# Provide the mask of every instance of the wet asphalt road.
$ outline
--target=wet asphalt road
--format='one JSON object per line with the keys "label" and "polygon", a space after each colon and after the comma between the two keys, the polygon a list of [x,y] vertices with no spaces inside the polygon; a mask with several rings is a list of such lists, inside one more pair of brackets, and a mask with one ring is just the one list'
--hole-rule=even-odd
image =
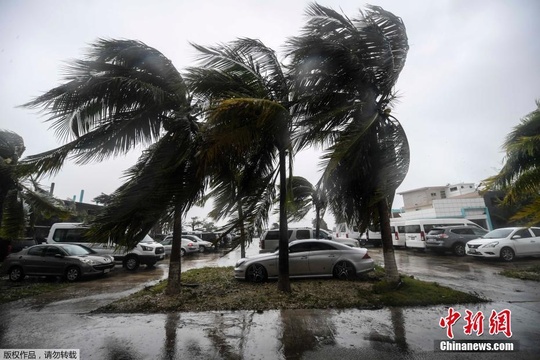
{"label": "wet asphalt road", "polygon": [[[439,324],[439,320],[448,314],[448,307],[388,308],[377,310],[279,310],[260,313],[248,311],[162,314],[158,315],[133,314],[129,315],[89,314],[92,310],[158,281],[167,276],[167,263],[162,263],[152,269],[142,268],[133,273],[118,268],[105,278],[83,281],[61,292],[33,299],[22,300],[0,306],[0,349],[80,349],[82,359],[344,359],[466,359],[540,359],[540,287],[538,282],[515,280],[497,275],[502,269],[512,267],[526,267],[540,264],[540,259],[521,259],[509,264],[466,257],[460,258],[396,249],[396,258],[400,272],[428,281],[432,281],[464,291],[473,291],[493,301],[485,304],[453,307],[464,317],[466,310],[483,313],[485,317],[483,336],[465,335],[463,329],[464,321],[458,321],[454,327],[455,340],[508,340],[504,334],[488,335],[488,316],[494,309],[497,313],[507,309],[511,311],[512,339],[520,350],[513,353],[450,353],[434,352],[436,340],[447,340],[446,331]],[[198,254],[184,259],[183,270],[206,266],[226,266],[234,264],[239,256],[236,251],[224,257],[219,254]],[[382,250],[370,248],[370,253],[377,263],[382,264]],[[255,254],[257,250],[255,242],[247,254]]]}

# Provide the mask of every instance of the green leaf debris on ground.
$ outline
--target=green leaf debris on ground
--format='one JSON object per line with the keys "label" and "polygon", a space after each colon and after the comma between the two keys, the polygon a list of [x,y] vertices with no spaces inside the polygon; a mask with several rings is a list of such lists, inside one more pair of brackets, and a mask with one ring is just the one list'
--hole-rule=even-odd
{"label": "green leaf debris on ground", "polygon": [[291,279],[292,294],[286,294],[278,291],[276,281],[270,281],[259,285],[234,279],[232,267],[211,267],[190,270],[182,274],[182,283],[185,285],[179,295],[171,296],[165,294],[166,281],[144,289],[139,292],[96,310],[96,312],[125,313],[160,313],[182,311],[194,312],[199,311],[249,310],[260,311],[275,309],[323,309],[327,308],[340,309],[350,308],[371,309],[386,306],[418,306],[444,304],[478,303],[488,301],[473,294],[469,294],[447,288],[434,283],[423,282],[410,277],[403,277],[401,286],[397,289],[388,289],[382,279],[384,273],[380,269],[357,279],[348,281],[333,279]]}
{"label": "green leaf debris on ground", "polygon": [[540,266],[532,266],[527,268],[515,269],[507,269],[499,273],[504,276],[525,280],[540,281]]}

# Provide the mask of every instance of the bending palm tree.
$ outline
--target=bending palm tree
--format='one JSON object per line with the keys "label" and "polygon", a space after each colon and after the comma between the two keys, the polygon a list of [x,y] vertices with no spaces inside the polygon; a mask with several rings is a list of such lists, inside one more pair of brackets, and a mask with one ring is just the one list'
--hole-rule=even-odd
{"label": "bending palm tree", "polygon": [[[31,177],[19,174],[18,167],[19,160],[25,150],[24,141],[19,135],[13,132],[4,130],[0,130],[0,237],[11,239],[19,238],[24,236],[25,228],[28,222],[32,227],[37,214],[48,214],[49,216],[53,214],[62,218],[71,215],[65,206],[58,200],[54,198],[41,188],[37,182]],[[26,209],[30,209],[30,214]]]}
{"label": "bending palm tree", "polygon": [[507,205],[523,201],[529,203],[512,217],[512,220],[521,221],[525,221],[532,226],[540,223],[540,168],[538,159],[540,158],[540,101],[536,101],[537,109],[526,116],[514,129],[508,136],[504,144],[504,148],[506,151],[506,161],[500,173],[484,181],[487,189],[501,189],[507,191],[502,203]]}
{"label": "bending palm tree", "polygon": [[[273,51],[256,39],[239,39],[230,44],[214,47],[195,46],[201,53],[202,67],[191,69],[188,79],[195,93],[203,98],[208,104],[209,122],[219,136],[214,138],[213,153],[207,153],[211,162],[220,161],[222,152],[235,154],[232,162],[238,163],[240,157],[246,159],[240,161],[239,171],[253,170],[266,184],[257,183],[255,191],[267,195],[277,178],[271,175],[275,168],[276,154],[280,181],[280,240],[278,289],[290,293],[288,255],[287,218],[285,209],[286,189],[286,161],[287,151],[292,158],[291,135],[292,118],[289,91],[290,83]],[[256,218],[268,212],[260,208],[261,202],[255,197],[243,199],[243,217]],[[253,181],[244,176],[236,195],[242,198],[248,191],[253,191]],[[230,177],[215,178],[225,186],[231,181]],[[269,198],[265,197],[262,205],[270,205]]]}
{"label": "bending palm tree", "polygon": [[392,282],[399,282],[399,276],[394,255],[390,229],[389,208],[396,190],[406,175],[409,163],[409,150],[406,136],[400,123],[390,115],[387,107],[392,99],[391,92],[404,65],[408,48],[406,32],[402,20],[379,7],[370,6],[365,14],[352,20],[328,8],[313,3],[308,10],[309,19],[303,30],[302,35],[290,41],[292,64],[297,81],[296,94],[303,117],[299,124],[304,129],[302,144],[318,143],[331,145],[325,156],[326,166],[322,179],[329,198],[329,204],[337,217],[359,224],[364,230],[372,222],[380,222],[387,279]]}
{"label": "bending palm tree", "polygon": [[[194,170],[199,142],[199,128],[190,103],[190,98],[183,79],[169,60],[158,51],[140,42],[128,40],[99,40],[91,48],[86,60],[75,61],[68,68],[67,82],[24,105],[32,108],[39,107],[45,110],[58,136],[70,142],[56,149],[29,157],[25,162],[26,169],[41,174],[58,172],[67,158],[72,158],[78,164],[103,160],[155,142],[141,157],[135,167],[128,173],[129,181],[116,192],[113,201],[94,225],[95,234],[112,237],[122,244],[133,246],[144,236],[160,216],[174,210],[175,223],[169,277],[169,290],[174,291],[179,288],[180,264],[181,215],[201,194],[204,183],[199,173]],[[189,186],[184,186],[189,171]],[[122,213],[113,211],[120,208]]]}

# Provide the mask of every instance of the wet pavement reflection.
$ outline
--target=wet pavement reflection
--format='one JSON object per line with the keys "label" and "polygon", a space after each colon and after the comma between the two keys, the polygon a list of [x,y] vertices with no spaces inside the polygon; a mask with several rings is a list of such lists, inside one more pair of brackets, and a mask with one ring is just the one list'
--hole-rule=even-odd
{"label": "wet pavement reflection", "polygon": [[[0,306],[0,349],[81,349],[81,359],[350,359],[430,359],[434,358],[455,359],[509,359],[508,353],[448,353],[434,352],[436,340],[446,340],[446,330],[439,325],[439,320],[447,314],[448,308],[443,306],[408,308],[386,308],[378,310],[292,310],[178,313],[152,315],[138,314],[120,315],[91,313],[92,310],[167,277],[167,264],[163,263],[151,269],[140,268],[136,273],[118,269],[105,278],[82,281],[64,291],[34,299],[21,300]],[[498,274],[503,268],[522,267],[540,264],[540,259],[523,259],[510,264],[403,250],[396,250],[396,258],[401,272],[426,281],[432,281],[468,292],[473,291],[492,300],[490,303],[454,306],[454,310],[462,314],[467,310],[488,314],[493,310],[512,310],[512,338],[519,346],[519,351],[511,354],[513,359],[537,359],[540,353],[540,307],[540,285],[536,282],[507,279]],[[232,252],[224,257],[222,253],[196,254],[183,260],[182,271],[207,266],[232,266],[239,257],[238,252]],[[481,336],[465,335],[460,321],[454,328],[455,340],[507,340],[504,334],[489,335],[487,327]],[[382,264],[382,250],[369,248],[369,252],[378,264]],[[248,255],[257,254],[256,243],[248,249]]]}

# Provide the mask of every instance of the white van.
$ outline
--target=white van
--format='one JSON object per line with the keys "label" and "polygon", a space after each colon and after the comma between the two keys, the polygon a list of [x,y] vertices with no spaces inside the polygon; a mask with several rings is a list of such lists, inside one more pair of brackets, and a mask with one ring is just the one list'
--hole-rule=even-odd
{"label": "white van", "polygon": [[335,236],[339,238],[343,238],[360,239],[361,234],[360,234],[358,226],[353,225],[349,225],[346,223],[341,223],[336,226],[335,232]]}
{"label": "white van", "polygon": [[[391,229],[393,246],[398,247],[406,247],[406,243],[404,223],[401,219],[390,219],[390,225]],[[369,243],[375,246],[382,246],[382,237],[379,226],[377,224],[376,226],[372,225],[367,230],[362,236],[360,241],[362,245]]]}
{"label": "white van", "polygon": [[481,227],[475,223],[467,219],[461,218],[441,218],[437,219],[425,219],[407,220],[404,222],[405,238],[407,248],[425,249],[426,247],[425,242],[427,233],[434,227],[448,226],[457,225]]}
{"label": "white van", "polygon": [[406,243],[405,222],[403,221],[391,220],[391,226],[392,236],[393,246],[396,247],[401,247],[405,248],[406,247]]}
{"label": "white van", "polygon": [[142,264],[148,267],[154,266],[156,262],[164,259],[165,255],[165,250],[163,246],[155,241],[148,235],[133,248],[129,250],[125,247],[121,247],[109,241],[101,242],[86,237],[85,233],[88,227],[81,223],[69,223],[56,223],[51,226],[46,242],[51,244],[62,243],[71,243],[80,244],[88,247],[100,254],[106,254],[114,256],[116,261],[122,261],[124,267],[129,270],[135,270]]}

